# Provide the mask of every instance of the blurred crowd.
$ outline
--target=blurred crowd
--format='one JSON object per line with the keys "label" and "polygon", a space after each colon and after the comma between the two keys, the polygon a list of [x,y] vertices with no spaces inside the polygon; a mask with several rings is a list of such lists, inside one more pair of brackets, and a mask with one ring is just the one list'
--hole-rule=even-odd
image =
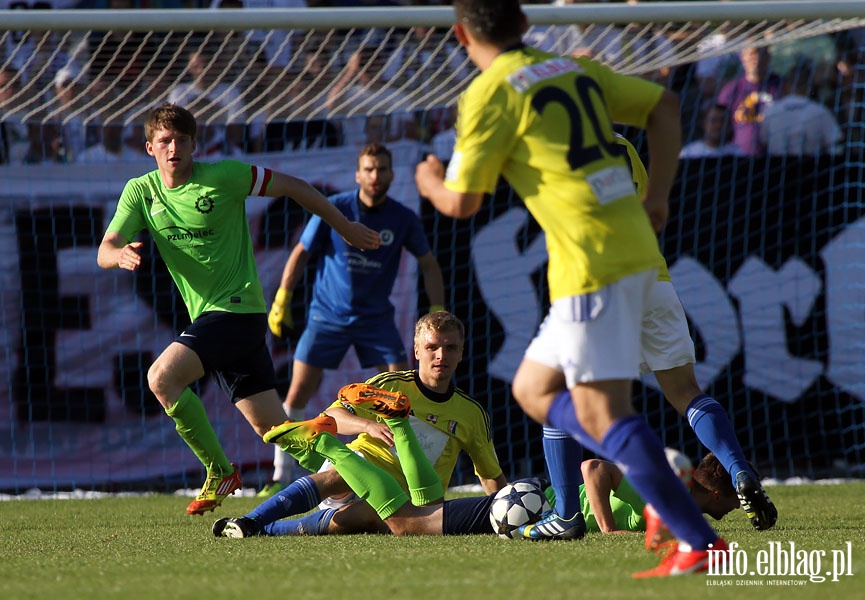
{"label": "blurred crowd", "polygon": [[[196,145],[199,158],[418,139],[445,162],[453,148],[456,94],[475,71],[447,30],[417,27],[404,30],[362,30],[294,32],[261,31],[193,33],[91,32],[77,40],[59,39],[57,34],[10,32],[0,42],[0,163],[81,162],[129,161],[144,158],[142,120],[155,101],[177,102],[193,111],[202,125]],[[699,41],[694,62],[673,66],[654,58],[674,55],[679,36],[643,26],[593,27],[569,26],[532,26],[525,42],[558,54],[590,57],[614,67],[621,64],[663,84],[680,94],[686,139],[681,157],[835,154],[862,141],[865,78],[860,68],[865,42],[861,29],[793,41],[761,40],[766,45],[740,48],[719,29]],[[447,5],[442,0],[0,0],[0,9],[15,8],[197,8],[209,10],[358,6]],[[578,4],[578,0],[557,0],[533,4]]]}

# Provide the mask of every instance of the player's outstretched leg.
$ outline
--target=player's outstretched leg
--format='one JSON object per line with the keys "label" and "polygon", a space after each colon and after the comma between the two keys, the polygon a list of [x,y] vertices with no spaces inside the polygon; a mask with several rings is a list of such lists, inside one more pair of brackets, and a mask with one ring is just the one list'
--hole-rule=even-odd
{"label": "player's outstretched leg", "polygon": [[[716,455],[731,477],[742,507],[753,527],[758,530],[767,530],[773,527],[777,520],[778,512],[763,488],[756,473],[745,457],[744,452],[739,444],[731,423],[724,409],[717,401],[705,394],[699,394],[692,399],[683,413],[702,444]],[[683,377],[694,378],[691,365],[670,371],[670,373],[682,372],[683,368],[692,370]]]}
{"label": "player's outstretched leg", "polygon": [[312,472],[317,472],[324,462],[324,457],[312,451],[315,440],[323,433],[337,434],[337,427],[335,419],[323,413],[314,418],[303,421],[288,421],[273,427],[263,435],[263,440],[267,443],[275,444],[298,460],[299,464]]}
{"label": "player's outstretched leg", "polygon": [[377,417],[386,418],[407,418],[411,410],[409,398],[403,394],[385,390],[363,383],[355,383],[344,386],[339,390],[338,399],[346,408],[356,413],[358,408],[362,412],[371,413]]}
{"label": "player's outstretched leg", "polygon": [[231,463],[233,470],[231,474],[226,476],[209,469],[207,478],[198,496],[187,506],[187,513],[201,515],[205,512],[212,511],[222,503],[224,499],[242,487],[242,480],[236,464]]}
{"label": "player's outstretched leg", "polygon": [[254,519],[246,517],[238,517],[236,518],[222,518],[213,523],[212,530],[213,535],[217,537],[238,538],[245,538],[261,535],[261,529]]}
{"label": "player's outstretched leg", "polygon": [[336,421],[327,414],[322,413],[316,418],[304,421],[294,422],[289,421],[272,428],[263,437],[265,442],[278,444],[298,460],[299,464],[311,470],[314,464],[316,472],[326,460],[330,460],[334,467],[353,491],[373,508],[382,520],[389,518],[409,499],[397,482],[385,471],[362,458],[342,443],[336,436],[337,430]]}
{"label": "player's outstretched leg", "polygon": [[580,485],[582,481],[580,466],[582,459],[582,446],[566,432],[547,426],[543,426],[543,448],[551,483],[555,493],[555,508],[543,515],[538,522],[520,527],[514,537],[535,541],[546,540],[571,540],[580,539],[585,535],[587,527],[580,506]]}
{"label": "player's outstretched leg", "polygon": [[441,480],[424,452],[408,419],[411,412],[410,399],[403,394],[379,388],[366,384],[357,383],[344,386],[338,393],[339,401],[347,410],[368,418],[376,418],[385,422],[394,434],[394,443],[410,493],[412,503],[418,507],[440,501],[445,496]]}

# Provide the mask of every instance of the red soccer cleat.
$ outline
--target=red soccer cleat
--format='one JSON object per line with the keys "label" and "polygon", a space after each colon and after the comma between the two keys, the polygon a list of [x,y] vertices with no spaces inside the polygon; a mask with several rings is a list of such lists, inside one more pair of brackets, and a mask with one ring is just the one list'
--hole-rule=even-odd
{"label": "red soccer cleat", "polygon": [[705,550],[693,550],[680,543],[676,549],[665,556],[657,567],[633,574],[633,578],[664,577],[704,572],[709,571],[712,565],[718,565],[719,572],[723,571],[724,565],[729,558],[729,548],[725,540],[719,538]]}
{"label": "red soccer cleat", "polygon": [[221,504],[224,499],[242,487],[242,480],[236,464],[232,463],[234,470],[231,475],[223,477],[219,475],[214,475],[209,472],[206,480],[198,496],[187,506],[187,513],[191,515],[201,515],[205,512],[212,511]]}

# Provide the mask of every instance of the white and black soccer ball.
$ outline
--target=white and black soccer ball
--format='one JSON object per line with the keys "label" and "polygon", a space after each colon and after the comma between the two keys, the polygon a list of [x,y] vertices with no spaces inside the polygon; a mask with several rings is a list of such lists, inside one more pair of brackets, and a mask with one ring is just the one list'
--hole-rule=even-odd
{"label": "white and black soccer ball", "polygon": [[526,482],[519,482],[507,485],[497,492],[490,507],[490,522],[494,531],[503,539],[513,539],[513,533],[521,526],[538,521],[543,513],[551,508],[542,490],[533,484]]}

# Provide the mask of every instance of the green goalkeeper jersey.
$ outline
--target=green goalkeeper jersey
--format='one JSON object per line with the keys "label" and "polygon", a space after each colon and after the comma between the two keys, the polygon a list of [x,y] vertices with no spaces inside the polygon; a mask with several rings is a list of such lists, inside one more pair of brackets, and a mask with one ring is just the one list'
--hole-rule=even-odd
{"label": "green goalkeeper jersey", "polygon": [[[617,530],[632,531],[644,531],[646,527],[642,512],[646,504],[633,488],[626,478],[622,478],[619,488],[611,491],[609,501]],[[585,519],[588,532],[601,532],[588,500],[584,484],[579,486],[580,502],[580,509]],[[554,489],[550,486],[543,491],[551,505],[555,509],[556,502]]]}
{"label": "green goalkeeper jersey", "polygon": [[158,170],[130,180],[122,192],[115,215],[106,231],[119,233],[131,242],[142,229],[149,231],[185,303],[192,321],[205,311],[221,311],[237,313],[266,313],[266,306],[255,262],[245,205],[246,198],[253,195],[264,195],[272,175],[271,170],[231,160],[214,163],[195,162],[189,182],[171,190],[164,185]]}
{"label": "green goalkeeper jersey", "polygon": [[[610,504],[617,530],[632,531],[644,531],[646,526],[645,520],[642,513],[645,505],[626,478],[623,478],[618,488],[610,493]],[[588,532],[600,532],[599,526],[586,496],[585,485],[580,485],[580,506],[586,522]],[[622,498],[627,498],[630,502],[626,501]]]}

